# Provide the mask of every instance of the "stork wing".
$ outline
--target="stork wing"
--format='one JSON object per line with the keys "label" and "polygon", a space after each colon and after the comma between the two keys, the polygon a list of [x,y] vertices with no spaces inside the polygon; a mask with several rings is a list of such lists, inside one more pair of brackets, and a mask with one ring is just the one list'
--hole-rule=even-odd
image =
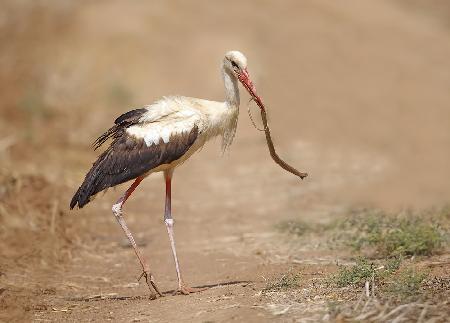
{"label": "stork wing", "polygon": [[130,111],[116,119],[116,125],[111,128],[96,141],[95,146],[98,147],[109,138],[113,138],[111,145],[99,157],[86,176],[84,181],[72,199],[70,206],[72,208],[78,204],[80,208],[89,202],[90,197],[106,189],[138,177],[161,165],[168,164],[181,158],[195,142],[199,134],[198,117],[194,111],[189,112],[172,110],[165,114],[160,114],[158,118],[149,118],[148,113],[152,110],[148,108]]}

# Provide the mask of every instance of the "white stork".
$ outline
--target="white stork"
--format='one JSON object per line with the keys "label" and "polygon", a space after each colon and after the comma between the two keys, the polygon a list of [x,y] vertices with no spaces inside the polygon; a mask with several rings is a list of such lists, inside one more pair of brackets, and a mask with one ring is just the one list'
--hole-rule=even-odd
{"label": "white stork", "polygon": [[142,255],[122,215],[122,207],[135,189],[144,178],[155,172],[163,172],[166,186],[166,195],[164,220],[168,233],[176,269],[178,284],[177,293],[188,294],[199,290],[186,285],[183,280],[176,252],[173,229],[174,223],[171,213],[171,182],[174,170],[203,146],[210,139],[217,136],[222,136],[222,149],[225,150],[232,142],[236,130],[240,100],[238,85],[238,79],[248,91],[252,97],[259,100],[247,70],[247,58],[238,51],[226,52],[221,69],[225,87],[226,102],[219,102],[187,97],[175,96],[166,97],[150,105],[127,112],[117,118],[114,125],[97,139],[94,144],[96,150],[108,139],[112,139],[110,146],[98,157],[70,202],[70,208],[85,206],[96,194],[109,188],[134,179],[132,184],[113,206],[112,211],[134,249],[143,271],[140,277],[145,277],[153,299],[156,295],[152,288],[162,297],[148,264]]}

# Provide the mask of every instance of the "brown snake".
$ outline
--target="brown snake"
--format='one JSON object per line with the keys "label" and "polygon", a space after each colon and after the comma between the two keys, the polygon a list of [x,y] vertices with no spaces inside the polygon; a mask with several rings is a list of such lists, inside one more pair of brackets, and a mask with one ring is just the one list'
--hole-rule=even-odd
{"label": "brown snake", "polygon": [[[263,123],[266,141],[269,149],[270,154],[273,160],[281,167],[287,171],[299,177],[303,180],[303,179],[309,175],[307,173],[298,171],[298,170],[290,165],[280,158],[275,149],[273,141],[271,136],[270,129],[268,125],[267,116],[266,110],[259,97],[250,99],[255,102],[259,106],[261,114],[262,121]],[[249,110],[248,110],[250,118],[252,122],[256,129],[261,130],[263,129],[258,129],[254,123]]]}

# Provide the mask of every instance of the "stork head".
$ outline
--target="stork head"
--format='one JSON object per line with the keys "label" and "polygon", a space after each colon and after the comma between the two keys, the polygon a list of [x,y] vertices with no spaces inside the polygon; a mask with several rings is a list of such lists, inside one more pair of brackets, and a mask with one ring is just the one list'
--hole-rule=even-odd
{"label": "stork head", "polygon": [[237,78],[246,89],[250,95],[257,103],[260,108],[264,109],[262,102],[260,98],[256,93],[256,89],[251,80],[249,73],[247,69],[247,59],[241,52],[237,51],[230,51],[225,54],[224,63],[224,68]]}

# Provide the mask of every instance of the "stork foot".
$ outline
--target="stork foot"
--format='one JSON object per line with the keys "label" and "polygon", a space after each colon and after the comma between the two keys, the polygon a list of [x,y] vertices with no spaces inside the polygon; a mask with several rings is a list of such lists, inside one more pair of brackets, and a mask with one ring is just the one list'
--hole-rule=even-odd
{"label": "stork foot", "polygon": [[149,288],[150,292],[150,299],[152,299],[152,300],[157,298],[156,292],[160,297],[163,297],[162,293],[160,292],[158,287],[156,283],[152,274],[147,270],[143,270],[143,271],[139,277],[138,276],[138,280],[139,282],[141,278],[144,277]]}
{"label": "stork foot", "polygon": [[185,295],[189,295],[189,294],[198,292],[206,290],[208,288],[196,288],[190,287],[183,283],[181,283],[177,290],[172,294],[174,295],[178,295],[180,294]]}

